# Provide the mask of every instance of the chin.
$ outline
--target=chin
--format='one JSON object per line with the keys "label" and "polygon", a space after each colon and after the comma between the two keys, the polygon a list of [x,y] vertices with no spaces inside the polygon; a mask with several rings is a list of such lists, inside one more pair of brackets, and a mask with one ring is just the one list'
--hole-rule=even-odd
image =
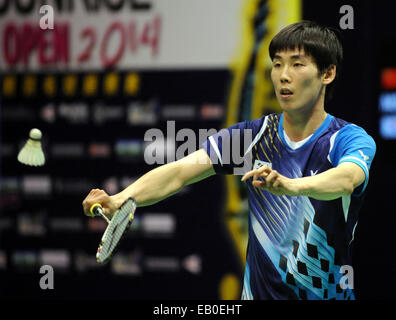
{"label": "chin", "polygon": [[290,102],[280,102],[280,106],[283,112],[284,111],[289,112],[296,111],[300,109],[300,106],[298,106],[294,103]]}
{"label": "chin", "polygon": [[303,104],[305,103],[299,103],[291,101],[279,101],[280,106],[283,112],[297,112],[306,111],[312,108],[313,106],[314,105],[309,103]]}

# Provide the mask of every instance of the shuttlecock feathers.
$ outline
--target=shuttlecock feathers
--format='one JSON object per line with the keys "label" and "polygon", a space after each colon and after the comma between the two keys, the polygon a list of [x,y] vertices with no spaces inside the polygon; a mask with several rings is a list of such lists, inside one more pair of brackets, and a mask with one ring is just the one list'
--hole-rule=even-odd
{"label": "shuttlecock feathers", "polygon": [[43,151],[41,142],[42,134],[40,130],[35,128],[30,131],[29,138],[22,149],[20,151],[17,158],[19,162],[26,165],[33,166],[43,166],[45,163],[45,159]]}

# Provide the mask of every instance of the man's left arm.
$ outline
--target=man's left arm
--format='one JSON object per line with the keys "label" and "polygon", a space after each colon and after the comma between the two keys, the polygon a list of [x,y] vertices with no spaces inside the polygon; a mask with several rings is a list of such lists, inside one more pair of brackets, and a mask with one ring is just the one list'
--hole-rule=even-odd
{"label": "man's left arm", "polygon": [[[336,167],[328,170],[317,175],[292,179],[284,176],[266,166],[250,171],[243,176],[242,181],[253,178],[252,182],[253,186],[270,192],[276,195],[305,196],[320,200],[332,200],[344,196],[351,195],[355,189],[365,181],[365,174],[361,167],[351,162],[343,162]],[[259,179],[261,176],[265,181]]]}
{"label": "man's left arm", "polygon": [[306,196],[320,200],[332,200],[344,196],[362,194],[366,188],[369,176],[369,169],[375,154],[376,148],[374,140],[360,127],[353,125],[348,125],[339,131],[335,138],[334,145],[330,150],[328,158],[334,167],[316,175],[292,179],[284,176],[266,166],[250,171],[243,176],[242,181],[253,178],[252,186],[266,190],[276,195]]}

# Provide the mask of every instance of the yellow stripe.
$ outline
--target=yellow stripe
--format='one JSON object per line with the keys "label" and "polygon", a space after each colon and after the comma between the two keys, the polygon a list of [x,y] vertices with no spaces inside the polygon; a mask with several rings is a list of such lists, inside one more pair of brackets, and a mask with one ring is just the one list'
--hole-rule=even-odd
{"label": "yellow stripe", "polygon": [[[268,213],[263,207],[263,210],[266,216],[270,218],[276,226],[266,223],[267,226],[269,230],[270,230],[273,237],[281,236],[280,233],[282,231],[279,226],[271,215],[272,214]],[[263,196],[263,195],[260,189],[259,191],[258,188],[253,187],[258,195],[259,196]],[[252,211],[251,211],[258,221],[259,221]],[[264,196],[265,200],[269,201],[265,198]]]}
{"label": "yellow stripe", "polygon": [[267,146],[267,147],[271,154],[272,159],[273,157],[273,153],[270,147],[266,138],[265,137],[264,135],[263,138]]}
{"label": "yellow stripe", "polygon": [[[301,0],[268,0],[269,12],[265,22],[268,32],[259,47],[255,63],[255,79],[252,104],[252,118],[260,118],[264,113],[281,112],[279,104],[273,92],[273,85],[270,77],[271,63],[268,53],[268,48],[270,41],[279,30],[286,25],[297,21],[301,19]],[[227,105],[227,112],[224,127],[228,127],[239,121],[238,116],[240,108],[240,101],[246,73],[248,68],[254,44],[254,39],[253,20],[260,2],[260,0],[243,0],[240,12],[241,27],[240,40],[235,53],[229,64],[232,80]],[[225,210],[227,215],[226,222],[243,266],[246,258],[247,232],[241,230],[238,220],[234,215],[242,216],[246,213],[242,206],[242,196],[240,190],[241,185],[240,178],[229,174],[226,178],[227,197]],[[264,151],[263,145],[260,145],[264,153],[270,163],[268,155]]]}
{"label": "yellow stripe", "polygon": [[[245,0],[242,5],[240,12],[241,29],[240,40],[241,45],[237,47],[238,51],[234,55],[230,62],[229,66],[232,76],[232,81],[227,106],[227,113],[224,127],[228,127],[238,122],[239,103],[244,82],[246,72],[249,65],[250,54],[254,45],[254,34],[251,22],[259,4],[259,0]],[[242,198],[240,193],[238,184],[240,184],[239,177],[231,175],[226,175],[226,186],[227,196],[225,212],[229,215],[239,215],[243,214],[242,203]],[[241,262],[241,268],[244,265],[246,257],[247,235],[245,232],[241,232],[241,229],[235,218],[226,219],[228,228],[233,239]]]}
{"label": "yellow stripe", "polygon": [[284,145],[279,135],[278,128],[279,123],[279,119],[277,118],[274,124],[274,129],[276,133],[276,135],[279,140],[283,146],[284,146]]}
{"label": "yellow stripe", "polygon": [[276,147],[275,143],[273,139],[273,137],[271,133],[271,130],[269,130],[269,136],[271,140],[271,143],[273,147],[279,156],[281,156],[281,155],[277,148]]}
{"label": "yellow stripe", "polygon": [[301,18],[301,0],[268,0],[267,4],[269,8],[269,13],[266,19],[267,33],[258,50],[255,73],[255,85],[253,95],[252,118],[260,118],[264,113],[281,112],[281,109],[274,93],[273,86],[270,75],[272,64],[268,52],[270,42],[275,35],[284,27],[289,24],[299,21]]}
{"label": "yellow stripe", "polygon": [[[257,188],[254,187],[255,190],[258,195],[263,197],[264,199],[268,204],[269,205],[268,199],[266,198],[264,194],[263,194],[261,189]],[[265,211],[267,217],[268,216],[279,229],[280,227],[271,215],[272,214],[267,213],[267,211]]]}
{"label": "yellow stripe", "polygon": [[268,162],[272,162],[271,161],[267,154],[266,154],[262,145],[262,143],[259,143],[260,146],[264,154],[268,161]]}

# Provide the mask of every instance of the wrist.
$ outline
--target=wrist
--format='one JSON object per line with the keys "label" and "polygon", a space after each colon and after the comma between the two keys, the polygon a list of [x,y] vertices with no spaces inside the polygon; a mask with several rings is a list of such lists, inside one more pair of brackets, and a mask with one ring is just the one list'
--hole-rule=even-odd
{"label": "wrist", "polygon": [[297,178],[297,179],[293,179],[295,182],[295,192],[297,196],[309,196],[310,191],[310,187],[305,178]]}
{"label": "wrist", "polygon": [[117,208],[120,208],[122,204],[126,201],[127,198],[124,196],[122,192],[119,193],[112,196],[111,197],[113,202]]}

